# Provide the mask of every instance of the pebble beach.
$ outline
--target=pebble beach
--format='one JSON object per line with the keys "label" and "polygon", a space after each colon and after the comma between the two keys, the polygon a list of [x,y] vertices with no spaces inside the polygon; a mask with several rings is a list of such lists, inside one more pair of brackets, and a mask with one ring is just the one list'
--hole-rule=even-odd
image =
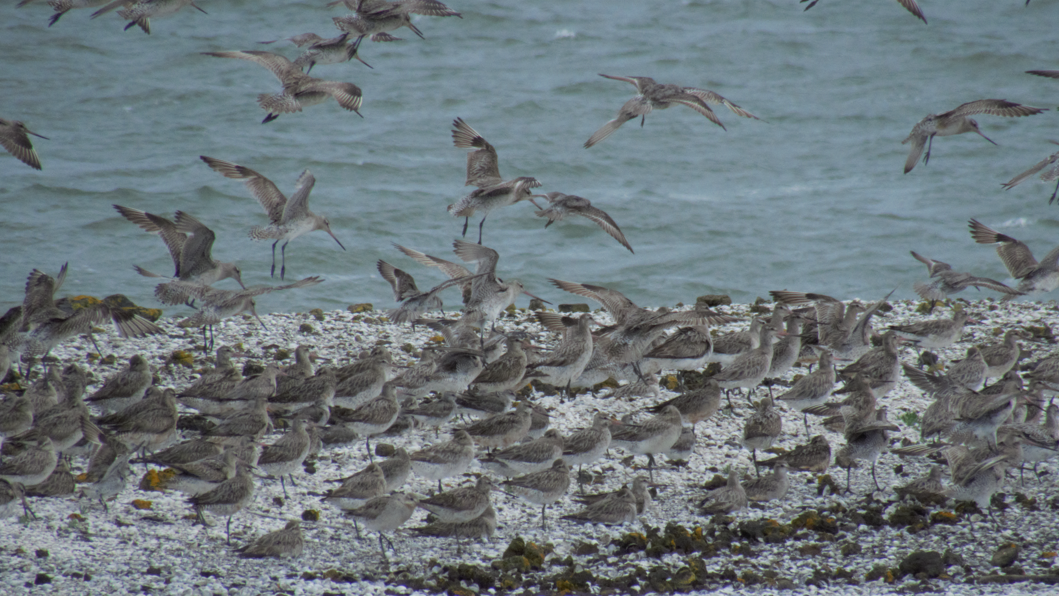
{"label": "pebble beach", "polygon": [[[927,472],[930,460],[883,454],[876,467],[881,490],[877,491],[864,464],[852,471],[851,493],[845,495],[845,471],[833,466],[823,475],[792,471],[788,496],[724,516],[703,515],[696,506],[706,493],[704,486],[733,468],[753,474],[749,453],[737,442],[750,406],[744,397],[733,396],[732,405],[700,425],[693,453],[685,463],[658,457],[651,504],[636,522],[612,527],[558,519],[579,509],[575,486],[548,511],[548,529],[540,528],[540,508],[495,490],[492,497],[499,525],[491,541],[465,541],[459,555],[453,538],[415,537],[407,528],[423,525],[427,513],[421,510],[390,538],[396,548],[383,564],[374,532],[357,539],[348,517],[320,501],[333,482],[368,465],[363,441],[325,448],[298,473],[286,499],[278,481],[255,478],[254,500],[232,520],[232,546],[225,544],[224,517],[212,517],[213,528],[194,524],[194,512],[180,493],[139,490],[145,466],[136,464],[127,486],[104,508],[96,501],[73,497],[29,499],[37,519],[13,516],[0,520],[1,590],[6,593],[311,594],[471,594],[736,592],[745,590],[826,593],[1053,593],[1056,580],[1056,460],[1040,465],[1040,482],[1029,472],[1022,484],[1016,470],[1009,471],[990,515],[953,504],[925,507],[897,498],[893,488]],[[250,361],[266,365],[304,345],[337,366],[378,345],[387,345],[401,365],[413,361],[423,348],[438,342],[431,330],[390,324],[383,310],[341,311],[263,315],[264,328],[251,316],[237,316],[214,327],[216,345],[239,346],[238,366]],[[206,364],[199,329],[181,329],[167,317],[158,321],[168,334],[131,339],[96,333],[107,364],[86,358],[94,349],[85,336],[70,341],[52,351],[55,360],[86,365],[97,384],[137,353],[148,359],[161,387],[184,388]],[[953,301],[973,317],[959,342],[937,354],[944,363],[961,357],[970,345],[997,341],[1003,330],[1013,327],[1035,330],[1035,338],[1022,344],[1034,360],[1050,352],[1059,311],[1054,303],[985,301]],[[519,394],[550,413],[551,426],[566,435],[589,425],[596,410],[620,417],[673,397],[665,375],[658,395],[624,398],[605,387],[567,400],[529,388]],[[241,559],[231,550],[294,519],[302,520],[304,555],[295,559]],[[890,437],[894,445],[919,441],[916,417],[931,401],[904,378],[881,402],[902,430]],[[591,493],[615,490],[644,472],[645,460],[612,447],[607,456],[589,467]],[[952,314],[945,305],[926,316],[919,302],[897,301],[875,321],[877,328]],[[557,339],[541,329],[532,312],[519,308],[500,317],[501,331],[524,331],[540,346],[552,345]],[[413,428],[375,440],[414,451],[436,442],[433,430]],[[780,451],[806,442],[800,412],[784,411]],[[722,305],[715,310],[739,319],[714,333],[744,328],[750,316],[768,311],[775,305]],[[997,549],[1011,542],[1020,546],[1016,566],[1000,571],[990,563]],[[909,556],[918,551],[938,553],[941,569],[910,569]],[[412,475],[403,490],[428,496],[437,490],[434,483]],[[475,464],[465,477],[446,480],[446,489],[470,484],[485,470]],[[834,449],[843,439],[810,419],[810,433],[825,433]],[[901,361],[914,363],[916,350],[905,348]],[[85,460],[74,457],[72,474],[82,472]],[[600,310],[592,316],[605,325],[609,316]],[[273,443],[284,432],[278,429],[263,440]],[[795,367],[785,379],[807,372]]]}

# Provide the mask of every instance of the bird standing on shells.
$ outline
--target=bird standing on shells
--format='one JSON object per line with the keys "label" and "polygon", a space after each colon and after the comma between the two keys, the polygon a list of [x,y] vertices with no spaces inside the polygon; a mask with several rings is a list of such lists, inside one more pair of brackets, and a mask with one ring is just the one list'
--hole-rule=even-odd
{"label": "bird standing on shells", "polygon": [[1046,110],[999,99],[983,99],[962,104],[953,110],[940,114],[930,114],[917,123],[902,144],[911,143],[911,148],[904,167],[904,174],[909,172],[916,166],[925,147],[927,152],[923,157],[924,165],[929,162],[932,141],[935,136],[950,136],[970,132],[978,134],[991,143],[997,145],[981,132],[976,121],[968,116],[979,114],[985,114],[1006,117],[1020,117],[1038,114]]}
{"label": "bird standing on shells", "polygon": [[263,558],[267,557],[278,558],[299,558],[304,550],[304,540],[302,534],[300,520],[289,520],[283,529],[264,534],[245,546],[236,549],[240,557],[247,558]]}
{"label": "bird standing on shells", "polygon": [[740,482],[738,474],[733,467],[729,473],[726,485],[711,491],[699,504],[700,509],[706,514],[725,514],[744,509],[748,506],[747,494]]}
{"label": "bird standing on shells", "polygon": [[262,123],[267,123],[286,113],[300,112],[303,108],[319,104],[333,97],[343,109],[354,112],[363,117],[359,111],[363,98],[361,89],[356,84],[324,80],[309,76],[301,71],[300,67],[281,55],[262,51],[224,51],[222,52],[204,52],[205,55],[223,58],[232,58],[250,61],[265,67],[279,79],[283,87],[282,92],[273,94],[259,94],[258,101],[259,106],[268,112]]}
{"label": "bird standing on shells", "polygon": [[712,91],[670,84],[659,84],[650,77],[629,77],[600,74],[600,76],[610,79],[628,82],[637,88],[638,95],[626,102],[619,111],[617,117],[608,122],[593,134],[583,146],[587,149],[611,135],[625,122],[641,116],[641,127],[646,115],[655,109],[665,109],[673,105],[683,105],[691,108],[722,128],[725,128],[709,105],[723,105],[739,116],[756,119],[757,117]]}
{"label": "bird standing on shells", "polygon": [[48,138],[29,130],[21,121],[0,118],[0,146],[24,163],[35,169],[41,170],[42,166],[38,156],[31,143],[29,134],[44,139]]}
{"label": "bird standing on shells", "polygon": [[[212,326],[229,317],[248,311],[256,318],[263,327],[267,327],[257,314],[255,297],[277,291],[310,286],[321,283],[323,279],[313,276],[294,283],[281,286],[254,286],[240,291],[215,289],[201,284],[177,281],[163,283],[156,287],[155,296],[164,304],[183,303],[178,296],[189,296],[200,301],[199,312],[176,323],[180,327],[203,327],[204,350],[208,351],[213,346]],[[206,327],[209,326],[211,336],[208,342],[205,341]]]}
{"label": "bird standing on shells", "polygon": [[329,219],[324,216],[318,215],[309,210],[309,196],[315,183],[315,177],[306,169],[299,177],[295,191],[290,197],[286,197],[272,181],[253,170],[233,163],[206,156],[199,157],[212,168],[226,177],[246,181],[246,186],[264,209],[270,220],[269,226],[256,226],[250,229],[250,237],[255,240],[273,239],[271,276],[274,277],[275,265],[275,247],[282,239],[281,256],[281,279],[285,278],[285,248],[288,243],[301,235],[320,230],[324,231],[334,239],[342,249],[346,250],[331,230]]}

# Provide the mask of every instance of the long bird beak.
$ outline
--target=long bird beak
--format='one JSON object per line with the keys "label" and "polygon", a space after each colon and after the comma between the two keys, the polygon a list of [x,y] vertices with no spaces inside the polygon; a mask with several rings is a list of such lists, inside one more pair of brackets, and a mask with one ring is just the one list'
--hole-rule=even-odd
{"label": "long bird beak", "polygon": [[204,14],[208,14],[207,12],[193,2],[192,1],[191,6],[198,10]]}
{"label": "long bird beak", "polygon": [[346,250],[344,246],[333,233],[329,230],[327,230],[327,231],[332,238],[336,241],[343,250]]}
{"label": "long bird beak", "polygon": [[253,315],[259,322],[263,328],[267,330],[268,328],[263,321],[256,312],[256,306],[252,301],[251,303],[250,310]]}
{"label": "long bird beak", "polygon": [[425,37],[422,33],[413,23],[409,22],[407,26],[418,36],[422,39],[425,39]]}
{"label": "long bird beak", "polygon": [[49,138],[39,134],[31,131],[25,128],[25,132],[43,139],[50,140]]}
{"label": "long bird beak", "polygon": [[991,143],[998,146],[998,144],[987,137],[979,130],[975,128],[975,132]]}

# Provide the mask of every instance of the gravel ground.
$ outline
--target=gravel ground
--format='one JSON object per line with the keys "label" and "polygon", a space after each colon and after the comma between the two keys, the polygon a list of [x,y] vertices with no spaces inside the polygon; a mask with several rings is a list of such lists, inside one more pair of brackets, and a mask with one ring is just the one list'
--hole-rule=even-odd
{"label": "gravel ground", "polygon": [[[193,524],[192,509],[180,493],[145,492],[135,488],[143,468],[105,512],[98,503],[73,498],[31,499],[38,520],[10,517],[0,520],[0,593],[343,594],[596,592],[601,593],[650,593],[674,590],[718,593],[791,589],[824,593],[887,593],[901,591],[941,591],[960,594],[1009,593],[1012,585],[981,583],[981,577],[1001,573],[989,563],[996,548],[1011,541],[1022,546],[1017,564],[1027,575],[1053,575],[1059,529],[1056,523],[1056,461],[1041,464],[1043,482],[1009,476],[1002,495],[1006,509],[990,519],[974,512],[957,514],[953,523],[928,523],[916,531],[886,522],[904,506],[890,489],[926,472],[930,461],[883,455],[877,469],[882,491],[875,491],[867,468],[854,470],[852,494],[834,494],[809,473],[792,473],[792,488],[786,499],[713,520],[697,512],[703,484],[732,466],[750,471],[749,454],[736,443],[750,408],[744,398],[733,397],[735,408],[701,424],[693,457],[685,464],[663,464],[654,473],[657,498],[638,523],[620,527],[584,526],[557,519],[581,507],[567,496],[549,510],[549,530],[540,529],[539,508],[499,492],[492,493],[500,525],[492,542],[466,544],[460,556],[452,539],[418,538],[399,530],[392,539],[398,552],[383,565],[374,535],[358,540],[344,515],[321,502],[319,495],[334,485],[325,481],[347,475],[368,464],[362,442],[325,449],[314,462],[315,472],[300,474],[286,501],[278,482],[257,479],[253,503],[232,520],[232,548],[316,509],[320,520],[303,522],[305,554],[297,560],[246,560],[235,556],[225,542],[223,517],[211,528]],[[216,345],[240,344],[251,360],[266,362],[302,343],[339,365],[381,342],[389,345],[397,358],[410,361],[434,334],[388,324],[379,312],[264,315],[266,330],[250,317],[230,319],[216,328]],[[163,386],[184,387],[207,362],[198,354],[191,369],[170,362],[173,351],[200,349],[201,335],[161,320],[170,335],[126,340],[99,335],[100,347],[117,358],[115,364],[87,363],[92,344],[82,337],[52,352],[58,359],[90,366],[97,384],[137,353],[149,358]],[[968,325],[961,341],[939,354],[944,361],[960,358],[969,345],[994,341],[1010,326],[1053,328],[1059,317],[1055,303],[983,301],[962,303],[976,322]],[[589,425],[596,408],[618,416],[677,395],[663,388],[660,397],[607,398],[608,389],[567,401],[535,391],[531,399],[551,412],[552,426],[565,434]],[[903,427],[896,440],[917,440],[919,428],[902,423],[902,414],[923,410],[930,401],[904,380],[879,403],[890,406],[890,419]],[[626,454],[616,449],[590,468],[599,481],[590,491],[614,490],[637,474],[645,458],[639,455],[630,467]],[[902,559],[917,550],[945,553],[943,576],[928,580],[898,572]],[[806,441],[799,412],[784,412],[784,433],[777,445],[787,449]],[[530,330],[540,344],[554,341],[521,309],[500,321],[504,328]],[[434,433],[415,429],[402,435],[379,439],[412,451],[435,442]],[[876,327],[926,318],[913,302],[898,302]],[[1015,585],[1019,593],[1055,593],[1054,585],[1030,582]],[[1050,331],[1027,346],[1039,356],[1052,351]],[[431,494],[433,483],[412,476],[403,490]],[[745,317],[750,307],[735,305],[717,310]],[[420,510],[405,527],[422,525],[426,513]],[[834,451],[841,445],[842,435],[826,433]],[[135,499],[151,501],[149,510],[132,507]],[[833,467],[834,480],[844,486],[844,471]],[[951,310],[940,306],[931,317],[951,316]],[[913,362],[914,351],[906,348],[901,358]],[[926,512],[954,511],[952,503]],[[87,463],[75,458],[75,475]],[[720,330],[745,327],[745,319]],[[797,367],[788,376],[807,372]]]}

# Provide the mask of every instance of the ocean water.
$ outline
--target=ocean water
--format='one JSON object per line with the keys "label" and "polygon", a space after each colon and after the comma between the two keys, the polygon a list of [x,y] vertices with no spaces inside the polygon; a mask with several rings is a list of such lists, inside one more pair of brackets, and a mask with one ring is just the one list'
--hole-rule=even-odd
{"label": "ocean water", "polygon": [[[1008,277],[992,248],[973,244],[965,225],[972,216],[1028,243],[1040,256],[1059,243],[1059,208],[1046,204],[1052,188],[1033,179],[1007,192],[1000,185],[1055,150],[1059,81],[1023,74],[1028,69],[1059,69],[1059,2],[1009,0],[922,0],[927,26],[890,0],[822,1],[807,13],[795,0],[728,0],[669,2],[451,1],[464,18],[415,17],[424,39],[403,28],[400,43],[363,43],[362,56],[374,69],[355,62],[315,67],[312,76],[356,83],[364,90],[363,119],[331,102],[262,125],[256,94],[280,90],[272,74],[253,63],[202,56],[205,51],[265,49],[296,57],[294,45],[256,43],[311,31],[327,36],[338,34],[324,1],[200,0],[208,15],[190,9],[154,23],[149,36],[112,14],[90,21],[88,10],[71,11],[49,29],[50,8],[41,0],[18,9],[12,1],[0,6],[0,117],[18,119],[51,140],[32,139],[45,167],[40,173],[0,153],[0,307],[20,303],[27,274],[35,267],[54,274],[66,260],[71,270],[60,294],[123,294],[152,307],[154,281],[136,275],[133,264],[167,275],[172,267],[162,242],[119,217],[112,203],[165,215],[187,210],[218,232],[214,257],[240,263],[246,284],[270,284],[270,244],[250,241],[246,231],[268,219],[241,182],[220,177],[197,158],[205,154],[256,169],[289,194],[304,168],[318,179],[309,206],[327,217],[347,252],[321,231],[294,240],[287,249],[288,280],[320,274],[325,284],[261,297],[258,309],[274,312],[340,308],[357,301],[392,306],[391,290],[374,269],[380,258],[412,273],[423,290],[445,280],[440,272],[419,266],[391,247],[396,242],[447,259],[464,223],[444,209],[465,194],[465,151],[451,145],[451,120],[461,116],[497,148],[503,177],[536,176],[545,192],[555,190],[586,197],[616,220],[637,252],[632,255],[587,219],[573,218],[545,228],[526,202],[493,213],[485,223],[484,243],[500,252],[499,276],[522,279],[529,291],[555,303],[583,301],[550,286],[547,277],[611,286],[644,306],[692,302],[698,294],[725,293],[742,302],[781,288],[821,292],[841,298],[912,297],[912,282],[925,278],[925,268],[907,254],[912,249],[982,276]],[[634,120],[588,151],[581,144],[635,93],[631,85],[598,77],[598,73],[642,76],[716,91],[763,119],[743,119],[718,106],[725,131],[683,106],[649,114],[643,127]],[[973,134],[937,139],[930,164],[901,174],[908,147],[900,143],[919,119],[980,98],[1003,98],[1050,110],[1029,118],[978,117],[982,129],[999,147]]]}

